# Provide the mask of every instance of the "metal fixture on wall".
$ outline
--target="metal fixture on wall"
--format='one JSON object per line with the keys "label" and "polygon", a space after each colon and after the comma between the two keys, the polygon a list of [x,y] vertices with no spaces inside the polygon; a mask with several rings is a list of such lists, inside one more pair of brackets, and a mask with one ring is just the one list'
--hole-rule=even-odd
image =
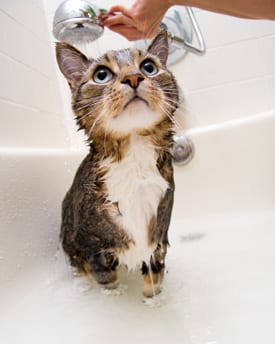
{"label": "metal fixture on wall", "polygon": [[193,142],[183,134],[175,134],[173,140],[174,141],[173,146],[171,150],[171,153],[173,157],[174,163],[177,165],[184,165],[188,163],[193,159],[195,151]]}

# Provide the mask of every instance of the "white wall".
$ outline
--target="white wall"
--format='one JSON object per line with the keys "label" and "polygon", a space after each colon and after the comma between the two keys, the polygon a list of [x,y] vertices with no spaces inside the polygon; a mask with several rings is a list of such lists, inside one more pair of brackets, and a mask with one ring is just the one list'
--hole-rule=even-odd
{"label": "white wall", "polygon": [[[70,106],[70,93],[64,78],[57,70],[53,52],[55,38],[51,35],[53,14],[62,0],[2,0],[0,13],[2,38],[0,47],[1,69],[0,105],[1,109],[0,146],[63,147],[79,148],[83,146],[84,137],[77,132]],[[200,57],[189,53],[185,59],[171,68],[175,74],[185,93],[184,117],[183,126],[188,127],[200,127],[244,117],[275,109],[275,22],[239,19],[195,9],[195,13],[207,45],[206,56]],[[118,35],[106,30],[102,38],[88,47],[88,55],[99,55],[110,49],[127,47],[131,44]],[[100,6],[108,8],[114,3],[132,3],[128,0],[100,0]]]}
{"label": "white wall", "polygon": [[275,109],[275,21],[249,20],[211,13],[206,11],[197,11],[196,16],[204,36],[207,47],[207,52],[205,56],[201,57],[189,54],[186,59],[179,63],[174,69],[179,81],[185,90],[187,111],[186,118],[189,125],[198,127],[230,120],[236,118],[240,118]]}
{"label": "white wall", "polygon": [[42,0],[1,0],[0,7],[0,30],[1,34],[0,55],[0,72],[1,76],[0,97],[0,147],[30,147],[34,148],[45,147],[66,147],[66,131],[64,126],[62,113],[63,109],[56,76],[56,72],[45,14]]}

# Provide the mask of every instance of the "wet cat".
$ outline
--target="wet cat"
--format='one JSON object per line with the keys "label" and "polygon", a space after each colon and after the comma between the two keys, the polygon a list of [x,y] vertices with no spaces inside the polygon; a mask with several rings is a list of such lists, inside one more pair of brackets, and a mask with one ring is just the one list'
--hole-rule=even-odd
{"label": "wet cat", "polygon": [[78,125],[87,133],[90,150],[77,172],[72,185],[64,198],[62,211],[61,241],[64,250],[69,257],[71,264],[81,272],[92,275],[99,284],[107,288],[114,288],[119,285],[117,271],[119,265],[125,265],[130,269],[140,268],[144,277],[143,295],[150,297],[160,292],[165,266],[165,259],[168,243],[168,231],[173,203],[174,185],[171,149],[173,132],[173,114],[178,105],[178,88],[174,77],[166,68],[168,52],[168,40],[166,32],[162,31],[155,38],[147,50],[143,52],[133,48],[109,52],[97,59],[89,59],[73,47],[64,42],[56,43],[56,54],[59,67],[69,83],[72,93],[72,105]]}

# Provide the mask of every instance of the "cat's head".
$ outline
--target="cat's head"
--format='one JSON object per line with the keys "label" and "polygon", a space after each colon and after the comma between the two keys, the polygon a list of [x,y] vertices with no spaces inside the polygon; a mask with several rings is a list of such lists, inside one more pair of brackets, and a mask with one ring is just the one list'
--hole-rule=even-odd
{"label": "cat's head", "polygon": [[167,70],[166,65],[168,54],[168,41],[167,32],[163,31],[155,37],[146,52],[135,49],[127,49],[108,52],[98,59],[89,59],[79,51],[67,43],[61,42],[56,44],[56,54],[59,67],[69,83],[72,93],[72,104],[78,123],[85,131],[91,139],[96,135],[127,135],[131,133],[150,129],[164,120],[173,121],[172,117],[178,103],[178,88],[172,74]]}

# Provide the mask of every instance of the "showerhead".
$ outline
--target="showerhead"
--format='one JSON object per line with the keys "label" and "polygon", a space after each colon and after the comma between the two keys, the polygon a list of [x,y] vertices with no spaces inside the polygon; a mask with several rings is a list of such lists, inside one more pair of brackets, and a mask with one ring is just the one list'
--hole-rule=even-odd
{"label": "showerhead", "polygon": [[65,0],[57,9],[54,16],[53,25],[53,33],[56,39],[61,41],[65,41],[69,43],[74,44],[89,43],[96,40],[103,34],[104,30],[103,26],[100,23],[99,15],[108,12],[104,9],[99,9],[95,4],[85,0]]}

